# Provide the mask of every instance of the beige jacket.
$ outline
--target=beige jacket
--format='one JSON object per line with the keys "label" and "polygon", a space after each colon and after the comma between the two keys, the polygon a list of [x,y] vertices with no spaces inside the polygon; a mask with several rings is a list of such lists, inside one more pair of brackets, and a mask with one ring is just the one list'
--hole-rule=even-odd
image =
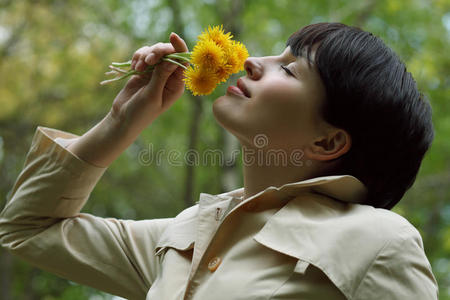
{"label": "beige jacket", "polygon": [[0,215],[0,241],[2,246],[32,264],[66,278],[129,299],[228,299],[421,299],[437,299],[437,284],[424,251],[420,234],[406,219],[390,211],[357,204],[365,195],[365,186],[352,176],[336,176],[324,177],[268,188],[242,202],[243,188],[219,195],[201,194],[198,204],[183,211],[174,218],[137,221],[97,217],[80,211],[105,169],[93,166],[79,159],[63,147],[76,135],[38,126],[23,169],[9,195],[7,204]]}

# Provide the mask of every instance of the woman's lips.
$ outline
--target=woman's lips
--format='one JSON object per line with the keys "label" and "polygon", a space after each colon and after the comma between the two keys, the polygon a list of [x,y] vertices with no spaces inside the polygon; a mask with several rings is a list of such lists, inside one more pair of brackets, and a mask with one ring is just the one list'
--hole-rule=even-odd
{"label": "woman's lips", "polygon": [[251,95],[250,94],[243,80],[241,79],[243,78],[239,78],[237,81],[237,86],[242,92],[246,97],[250,98]]}
{"label": "woman's lips", "polygon": [[227,90],[229,92],[233,94],[239,95],[240,96],[244,96],[245,98],[245,95],[241,89],[240,89],[236,86],[229,86]]}
{"label": "woman's lips", "polygon": [[229,86],[227,90],[227,92],[243,97],[250,98],[250,94],[243,81],[240,77],[237,81],[237,85],[235,86]]}

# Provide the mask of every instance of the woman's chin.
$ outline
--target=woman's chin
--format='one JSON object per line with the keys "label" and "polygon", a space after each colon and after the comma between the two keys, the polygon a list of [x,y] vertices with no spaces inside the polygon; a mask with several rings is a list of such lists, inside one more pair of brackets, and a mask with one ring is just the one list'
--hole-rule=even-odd
{"label": "woman's chin", "polygon": [[238,138],[245,130],[246,125],[245,122],[246,120],[241,118],[241,108],[234,103],[233,104],[233,99],[227,99],[230,98],[225,95],[216,99],[213,103],[212,110],[214,116],[219,125],[232,134]]}
{"label": "woman's chin", "polygon": [[225,121],[230,118],[226,115],[230,114],[229,110],[233,108],[228,104],[227,105],[227,101],[226,96],[221,96],[214,101],[212,107],[212,111],[215,118],[218,123],[225,129],[227,129],[225,125],[225,124],[229,122]]}

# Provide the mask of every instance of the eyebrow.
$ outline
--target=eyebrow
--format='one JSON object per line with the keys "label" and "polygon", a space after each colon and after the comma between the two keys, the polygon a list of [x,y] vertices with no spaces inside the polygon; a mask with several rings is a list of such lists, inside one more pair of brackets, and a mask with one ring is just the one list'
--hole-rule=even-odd
{"label": "eyebrow", "polygon": [[307,63],[307,67],[310,72],[314,72],[313,68],[315,64],[310,55],[309,59],[306,53],[302,53],[306,55],[295,56],[290,49],[288,51],[285,49],[282,54],[283,56],[285,55],[289,55],[294,59],[295,59],[296,65],[295,63],[292,71],[297,79],[304,78],[304,72],[307,72],[307,70],[301,70],[301,65],[300,67],[301,62],[299,61],[301,58],[305,59]]}
{"label": "eyebrow", "polygon": [[300,55],[301,56],[295,56],[289,48],[288,54],[289,52],[291,56],[297,59],[302,58],[306,59],[308,63],[310,66],[315,64],[314,60],[312,59],[311,55],[307,56],[305,52],[304,54],[304,50]]}

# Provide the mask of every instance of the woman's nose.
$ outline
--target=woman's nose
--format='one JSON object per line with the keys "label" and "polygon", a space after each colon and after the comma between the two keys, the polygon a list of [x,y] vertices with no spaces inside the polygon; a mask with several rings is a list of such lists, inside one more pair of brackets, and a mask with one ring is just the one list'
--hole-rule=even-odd
{"label": "woman's nose", "polygon": [[263,73],[261,62],[258,61],[258,58],[252,57],[251,57],[247,59],[244,64],[244,68],[247,73],[248,77],[251,79],[256,80],[260,79]]}

